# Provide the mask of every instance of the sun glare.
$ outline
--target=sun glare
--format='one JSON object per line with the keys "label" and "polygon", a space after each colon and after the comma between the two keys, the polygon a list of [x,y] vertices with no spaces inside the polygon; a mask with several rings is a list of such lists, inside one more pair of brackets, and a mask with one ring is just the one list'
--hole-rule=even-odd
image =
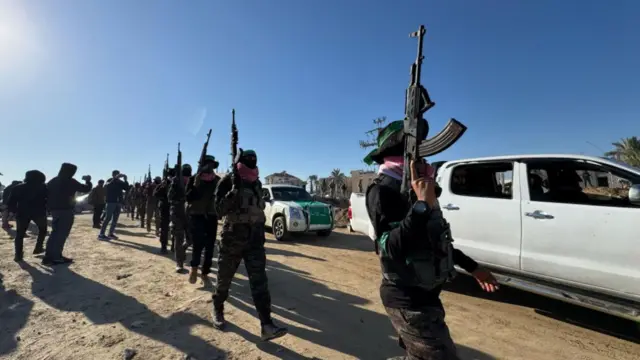
{"label": "sun glare", "polygon": [[31,64],[35,57],[38,56],[39,48],[35,28],[28,15],[23,5],[17,0],[0,0],[0,73],[19,70],[26,65]]}

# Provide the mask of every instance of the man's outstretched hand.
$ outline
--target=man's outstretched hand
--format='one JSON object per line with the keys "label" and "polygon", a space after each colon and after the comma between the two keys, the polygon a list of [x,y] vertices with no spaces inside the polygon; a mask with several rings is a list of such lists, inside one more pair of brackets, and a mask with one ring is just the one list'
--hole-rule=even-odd
{"label": "man's outstretched hand", "polygon": [[479,266],[472,274],[472,275],[476,280],[482,289],[487,292],[494,292],[499,289],[499,285],[497,281],[491,272]]}

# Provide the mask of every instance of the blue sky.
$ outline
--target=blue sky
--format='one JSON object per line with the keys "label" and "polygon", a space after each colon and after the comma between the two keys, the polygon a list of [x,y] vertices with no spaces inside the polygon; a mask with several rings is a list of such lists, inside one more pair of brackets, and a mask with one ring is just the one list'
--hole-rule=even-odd
{"label": "blue sky", "polygon": [[414,59],[416,42],[407,36],[421,24],[427,25],[423,80],[437,106],[427,113],[434,134],[453,116],[469,126],[467,134],[437,160],[519,153],[581,153],[597,155],[613,141],[639,133],[640,127],[640,2],[628,0],[604,1],[508,1],[256,0],[216,1],[122,0],[100,1],[72,0],[0,0],[0,171],[3,184],[23,176],[25,170],[37,168],[54,177],[62,161],[77,163],[80,175],[88,173],[97,178],[106,177],[115,167],[132,176],[142,176],[150,163],[154,174],[158,176],[167,152],[175,163],[177,141],[182,143],[184,159],[195,166],[206,131],[213,128],[210,152],[228,165],[230,110],[236,107],[241,146],[257,150],[262,176],[282,169],[303,178],[311,174],[323,176],[336,167],[345,172],[365,166],[360,161],[366,153],[357,146],[375,117],[402,118],[409,66]]}

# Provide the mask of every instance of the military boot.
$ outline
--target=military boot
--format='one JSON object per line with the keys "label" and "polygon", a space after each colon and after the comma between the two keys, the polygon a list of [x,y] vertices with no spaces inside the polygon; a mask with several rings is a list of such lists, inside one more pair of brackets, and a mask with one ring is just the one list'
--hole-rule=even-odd
{"label": "military boot", "polygon": [[33,251],[33,255],[37,255],[41,254],[45,252],[44,246],[41,244],[36,244],[36,246]]}
{"label": "military boot", "polygon": [[214,306],[212,311],[213,325],[216,329],[221,330],[225,328],[226,322],[224,316],[223,308],[217,308]]}
{"label": "military boot", "polygon": [[261,325],[261,341],[268,341],[282,337],[288,333],[288,329],[283,327],[276,326],[273,322]]}
{"label": "military boot", "polygon": [[189,276],[189,283],[194,284],[196,283],[198,274],[198,268],[196,267],[191,267],[190,273]]}

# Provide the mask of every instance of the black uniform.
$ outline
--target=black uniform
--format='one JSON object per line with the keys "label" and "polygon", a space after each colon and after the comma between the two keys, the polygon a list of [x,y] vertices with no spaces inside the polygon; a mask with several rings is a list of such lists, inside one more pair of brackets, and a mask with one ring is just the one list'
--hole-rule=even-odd
{"label": "black uniform", "polygon": [[27,171],[25,178],[25,182],[14,187],[9,197],[8,202],[9,210],[15,214],[16,218],[16,236],[14,241],[15,247],[15,261],[22,261],[23,257],[23,240],[26,232],[31,221],[35,223],[38,228],[38,235],[36,245],[34,250],[34,254],[44,253],[44,241],[47,230],[46,210],[47,192],[47,188],[45,182],[46,178],[44,174],[37,170]]}
{"label": "black uniform", "polygon": [[[169,180],[164,180],[155,188],[153,196],[157,199],[158,203],[159,213],[159,226],[161,250],[162,253],[167,253],[167,249],[169,236],[170,216],[170,205],[168,197]],[[172,248],[173,251],[173,245]]]}

